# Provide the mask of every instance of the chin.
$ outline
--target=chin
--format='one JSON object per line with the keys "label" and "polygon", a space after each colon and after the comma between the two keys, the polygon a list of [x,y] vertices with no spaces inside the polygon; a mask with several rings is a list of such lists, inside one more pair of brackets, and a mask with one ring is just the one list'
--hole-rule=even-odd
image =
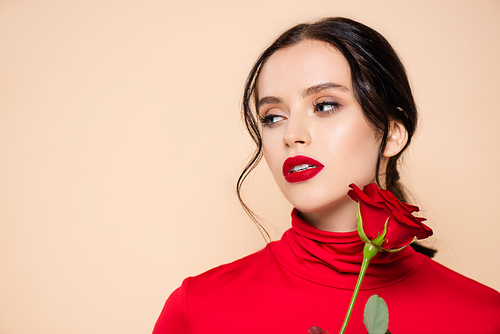
{"label": "chin", "polygon": [[344,207],[346,203],[355,203],[348,197],[346,192],[345,196],[338,198],[325,201],[325,198],[317,198],[313,196],[309,196],[306,198],[294,198],[292,199],[288,198],[289,202],[300,212],[306,213],[323,212],[333,210],[333,211],[340,207]]}

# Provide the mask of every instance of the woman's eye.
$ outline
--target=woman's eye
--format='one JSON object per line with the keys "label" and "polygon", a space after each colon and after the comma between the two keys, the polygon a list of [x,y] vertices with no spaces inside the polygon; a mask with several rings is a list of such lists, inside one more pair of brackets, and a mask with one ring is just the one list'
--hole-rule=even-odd
{"label": "woman's eye", "polygon": [[284,119],[284,117],[279,115],[274,115],[270,114],[272,115],[267,115],[264,117],[259,118],[264,125],[265,126],[272,125]]}
{"label": "woman's eye", "polygon": [[340,105],[339,104],[339,103],[331,101],[327,101],[329,102],[320,102],[315,104],[314,107],[314,111],[318,113],[321,113],[328,114],[336,111]]}

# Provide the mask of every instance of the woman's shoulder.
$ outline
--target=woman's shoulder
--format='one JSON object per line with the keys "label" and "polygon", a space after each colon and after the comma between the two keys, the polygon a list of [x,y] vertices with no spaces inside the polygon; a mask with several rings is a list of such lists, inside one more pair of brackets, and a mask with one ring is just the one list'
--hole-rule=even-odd
{"label": "woman's shoulder", "polygon": [[270,247],[270,244],[260,250],[229,263],[223,264],[198,275],[187,278],[190,290],[196,289],[198,287],[205,291],[208,286],[214,289],[222,287],[226,289],[231,285],[238,284],[248,284],[260,276],[265,275],[266,271],[273,267],[274,259]]}
{"label": "woman's shoulder", "polygon": [[214,310],[223,307],[223,301],[233,298],[243,290],[247,290],[256,285],[259,280],[263,280],[273,263],[273,258],[269,245],[261,250],[229,263],[218,266],[196,276],[187,277],[177,289],[168,298],[154,328],[153,334],[174,333],[192,333],[191,317],[197,318],[212,314]]}
{"label": "woman's shoulder", "polygon": [[464,317],[472,319],[487,319],[491,323],[497,323],[496,327],[500,326],[500,293],[497,291],[483,284],[461,274],[429,258],[426,258],[410,280],[417,289],[415,292],[419,295],[418,299],[429,308],[435,308],[436,313],[443,315],[462,314]]}
{"label": "woman's shoulder", "polygon": [[430,289],[437,290],[436,292],[443,291],[452,291],[457,294],[461,291],[468,295],[473,295],[476,300],[481,297],[483,297],[496,303],[500,311],[500,293],[497,291],[483,284],[461,274],[427,257],[423,262],[421,267],[418,271],[418,275],[424,280]]}
{"label": "woman's shoulder", "polygon": [[369,291],[370,294],[376,294],[385,299],[389,308],[390,318],[390,332],[415,332],[407,329],[420,329],[422,333],[500,333],[500,293],[489,287],[454,271],[431,259],[417,253],[413,255],[424,258],[418,269],[404,279],[392,285],[376,290]]}

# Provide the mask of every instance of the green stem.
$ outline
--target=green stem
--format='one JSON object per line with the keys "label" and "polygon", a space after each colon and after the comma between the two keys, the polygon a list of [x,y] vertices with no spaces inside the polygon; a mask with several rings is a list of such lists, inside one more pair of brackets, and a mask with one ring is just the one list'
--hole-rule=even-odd
{"label": "green stem", "polygon": [[360,272],[358,278],[351,300],[343,325],[339,334],[343,334],[345,331],[356,299],[363,279],[369,264],[369,261],[378,253],[378,248],[374,245],[370,243],[365,243],[363,254],[363,260]]}

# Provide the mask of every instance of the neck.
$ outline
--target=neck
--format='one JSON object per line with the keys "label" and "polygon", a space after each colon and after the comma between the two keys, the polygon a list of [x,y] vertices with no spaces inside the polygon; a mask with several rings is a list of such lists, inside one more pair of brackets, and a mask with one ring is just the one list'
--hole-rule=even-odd
{"label": "neck", "polygon": [[301,218],[317,228],[324,231],[337,232],[348,232],[357,230],[356,218],[357,216],[357,203],[355,202],[347,196],[339,202],[322,210],[311,212],[299,212],[300,219]]}

